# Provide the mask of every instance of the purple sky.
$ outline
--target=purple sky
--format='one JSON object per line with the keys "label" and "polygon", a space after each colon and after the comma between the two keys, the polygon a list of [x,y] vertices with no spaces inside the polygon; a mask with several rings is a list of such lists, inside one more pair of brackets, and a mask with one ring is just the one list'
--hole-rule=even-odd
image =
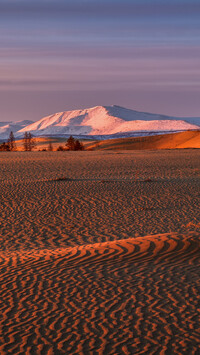
{"label": "purple sky", "polygon": [[183,117],[188,116],[200,116],[200,0],[194,0],[41,0],[0,0],[0,121],[29,119],[37,120],[46,115],[59,111],[83,108],[99,105],[110,105],[114,104],[141,111],[160,113]]}

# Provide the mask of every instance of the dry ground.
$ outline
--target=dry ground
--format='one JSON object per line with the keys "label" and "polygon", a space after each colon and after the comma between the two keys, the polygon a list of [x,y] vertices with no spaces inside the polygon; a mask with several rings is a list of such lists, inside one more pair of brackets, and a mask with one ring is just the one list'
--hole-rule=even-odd
{"label": "dry ground", "polygon": [[180,354],[198,354],[200,344],[199,323],[199,196],[200,150],[195,150],[161,151],[103,152],[26,152],[0,153],[1,222],[0,249],[1,286],[0,297],[1,321],[0,354]]}
{"label": "dry ground", "polygon": [[[151,136],[140,137],[134,138],[133,137],[127,138],[123,138],[103,140],[81,140],[86,150],[146,150],[169,149],[181,149],[196,148],[200,148],[200,129],[195,131],[188,131],[176,133],[167,134]],[[64,147],[67,140],[67,138],[51,137],[35,137],[36,146],[33,150],[37,151],[45,149],[48,150],[49,143],[51,143],[55,152],[60,145]],[[23,151],[23,140],[17,140],[16,142],[17,150],[19,151]]]}
{"label": "dry ground", "polygon": [[103,140],[98,142],[86,142],[84,146],[88,149],[103,150],[121,150],[119,149],[128,150],[139,150],[172,149],[181,149],[196,148],[200,148],[200,129],[195,131],[188,131],[176,133],[167,134],[151,136],[147,136],[134,138],[123,138]]}

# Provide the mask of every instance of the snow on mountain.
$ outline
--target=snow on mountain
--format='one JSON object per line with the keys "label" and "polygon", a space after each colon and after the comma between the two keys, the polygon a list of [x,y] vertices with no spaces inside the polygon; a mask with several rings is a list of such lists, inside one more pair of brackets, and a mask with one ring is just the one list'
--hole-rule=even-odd
{"label": "snow on mountain", "polygon": [[27,120],[22,120],[24,121],[10,122],[0,122],[0,139],[3,140],[3,139],[7,140],[11,131],[16,135],[17,135],[17,132],[27,126],[33,123],[33,121]]}
{"label": "snow on mountain", "polygon": [[[117,135],[118,137],[123,136],[145,135],[169,132],[174,132],[195,129],[199,129],[200,125],[200,118],[181,118],[171,117],[163,115],[140,112],[114,105],[115,106],[98,106],[91,108],[80,110],[66,111],[53,114],[34,122],[26,120],[15,122],[0,122],[0,140],[7,140],[11,130],[13,132],[16,138],[22,137],[25,131],[30,132],[35,136],[66,136],[70,135],[79,136],[97,136],[99,137]],[[196,124],[191,123],[196,121]]]}
{"label": "snow on mountain", "polygon": [[89,109],[69,111],[60,112],[43,118],[38,121],[33,123],[18,130],[17,135],[20,136],[26,131],[32,132],[31,133],[36,136],[55,135],[95,135],[111,135],[127,132],[154,132],[175,131],[179,131],[191,129],[198,129],[200,125],[200,117],[199,120],[199,126],[188,122],[191,119],[183,119],[161,115],[148,113],[139,112],[114,105],[115,106],[97,106]]}

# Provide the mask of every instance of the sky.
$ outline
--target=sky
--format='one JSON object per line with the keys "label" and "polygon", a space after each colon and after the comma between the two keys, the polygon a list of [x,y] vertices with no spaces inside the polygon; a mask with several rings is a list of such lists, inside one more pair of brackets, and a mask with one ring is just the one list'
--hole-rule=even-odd
{"label": "sky", "polygon": [[60,111],[86,108],[101,105],[118,105],[140,111],[165,114],[178,117],[200,116],[200,0],[53,0],[0,0],[0,121],[35,120]]}

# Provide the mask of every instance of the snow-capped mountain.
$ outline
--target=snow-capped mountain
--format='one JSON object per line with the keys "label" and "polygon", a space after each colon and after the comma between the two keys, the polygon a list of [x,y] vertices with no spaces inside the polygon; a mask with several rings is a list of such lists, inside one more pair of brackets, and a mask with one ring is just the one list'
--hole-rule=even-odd
{"label": "snow-capped mountain", "polygon": [[[26,124],[26,121],[13,123],[3,126],[0,125],[0,138],[4,135],[8,136],[8,131],[12,129],[16,137],[22,137],[25,131],[30,132],[35,136],[66,136],[70,135],[79,136],[110,136],[115,135],[119,136],[144,135],[161,133],[170,132],[174,132],[188,130],[199,129],[200,125],[200,118],[178,118],[155,114],[140,112],[114,105],[115,106],[98,106],[91,108],[80,110],[66,111],[53,114],[43,118],[38,121],[29,123]],[[193,124],[195,119],[196,124]]]}
{"label": "snow-capped mountain", "polygon": [[178,131],[192,129],[197,129],[200,127],[181,119],[155,114],[139,112],[114,105],[115,106],[97,106],[92,108],[81,110],[67,111],[61,112],[42,118],[42,119],[27,126],[18,131],[18,134],[22,134],[26,131],[30,131],[34,136],[43,135],[70,135],[68,134],[77,135],[109,135],[118,134],[126,132],[149,132]]}
{"label": "snow-capped mountain", "polygon": [[34,122],[29,120],[23,120],[25,121],[9,122],[0,122],[0,139],[7,139],[11,131],[17,136],[17,132],[24,128],[25,127],[32,124]]}

